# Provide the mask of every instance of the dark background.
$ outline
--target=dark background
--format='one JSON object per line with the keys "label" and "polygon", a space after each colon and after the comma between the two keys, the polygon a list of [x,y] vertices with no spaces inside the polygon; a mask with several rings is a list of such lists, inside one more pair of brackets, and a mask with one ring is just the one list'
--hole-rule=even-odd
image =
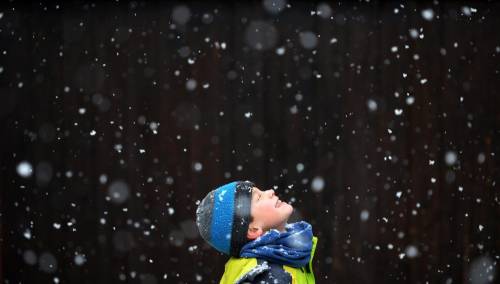
{"label": "dark background", "polygon": [[210,249],[199,236],[194,223],[196,204],[211,189],[234,180],[251,179],[262,189],[274,188],[283,200],[290,200],[296,210],[292,221],[302,219],[310,222],[319,241],[314,263],[316,283],[497,283],[500,254],[499,195],[500,117],[500,5],[496,1],[434,2],[289,2],[251,1],[238,3],[200,2],[91,2],[33,3],[4,1],[0,13],[1,239],[0,278],[6,283],[218,283],[227,258]]}

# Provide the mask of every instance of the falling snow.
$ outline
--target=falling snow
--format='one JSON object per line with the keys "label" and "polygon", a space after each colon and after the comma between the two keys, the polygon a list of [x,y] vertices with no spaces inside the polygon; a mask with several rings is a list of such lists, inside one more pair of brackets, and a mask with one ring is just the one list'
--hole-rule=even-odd
{"label": "falling snow", "polygon": [[[86,2],[73,5],[39,3],[29,10],[12,0],[0,13],[2,102],[0,112],[4,127],[2,165],[2,260],[9,265],[2,271],[5,283],[37,282],[50,283],[218,283],[227,257],[217,253],[202,239],[193,214],[205,193],[221,182],[246,179],[255,180],[262,190],[271,189],[294,208],[288,221],[307,220],[319,242],[313,264],[317,283],[497,283],[499,255],[496,216],[500,203],[498,192],[498,101],[500,43],[498,28],[500,11],[493,1],[464,3],[406,2],[377,5],[371,1],[348,3],[263,0],[236,5],[211,3]],[[220,203],[232,195],[227,190],[218,196]],[[381,263],[385,273],[375,273]]]}

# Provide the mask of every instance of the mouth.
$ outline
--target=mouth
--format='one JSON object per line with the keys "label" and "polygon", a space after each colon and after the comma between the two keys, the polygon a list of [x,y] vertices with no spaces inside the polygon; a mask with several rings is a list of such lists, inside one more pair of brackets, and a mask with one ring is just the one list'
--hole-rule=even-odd
{"label": "mouth", "polygon": [[281,206],[283,202],[281,200],[277,199],[275,206],[275,208],[277,208]]}

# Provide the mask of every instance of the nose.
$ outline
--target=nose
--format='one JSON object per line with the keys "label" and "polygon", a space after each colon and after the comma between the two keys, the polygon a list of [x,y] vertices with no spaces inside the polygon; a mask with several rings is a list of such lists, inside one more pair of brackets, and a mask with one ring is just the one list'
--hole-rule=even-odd
{"label": "nose", "polygon": [[273,197],[275,194],[274,190],[270,189],[266,191],[269,193],[270,197]]}

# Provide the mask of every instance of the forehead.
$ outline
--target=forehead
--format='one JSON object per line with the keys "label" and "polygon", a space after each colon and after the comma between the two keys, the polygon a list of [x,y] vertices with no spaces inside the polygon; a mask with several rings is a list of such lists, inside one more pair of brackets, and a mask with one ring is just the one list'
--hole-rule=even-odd
{"label": "forehead", "polygon": [[252,190],[252,194],[254,194],[260,191],[260,189],[256,187],[253,187]]}

